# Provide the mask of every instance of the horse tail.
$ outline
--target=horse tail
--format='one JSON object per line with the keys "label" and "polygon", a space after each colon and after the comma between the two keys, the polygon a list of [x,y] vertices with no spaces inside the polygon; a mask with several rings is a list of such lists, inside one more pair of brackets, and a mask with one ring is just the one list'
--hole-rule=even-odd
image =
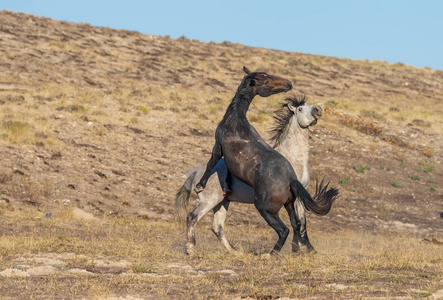
{"label": "horse tail", "polygon": [[192,191],[193,182],[196,175],[197,171],[195,171],[189,175],[185,181],[183,185],[178,191],[176,195],[175,204],[175,212],[179,223],[183,225],[185,224],[187,216],[187,210],[191,191]]}
{"label": "horse tail", "polygon": [[292,180],[290,184],[291,190],[296,198],[301,202],[305,209],[319,215],[326,215],[331,209],[333,203],[336,199],[338,195],[338,189],[334,188],[327,189],[329,185],[329,181],[324,187],[324,178],[319,185],[316,181],[316,191],[313,199],[308,192],[301,183],[297,180]]}

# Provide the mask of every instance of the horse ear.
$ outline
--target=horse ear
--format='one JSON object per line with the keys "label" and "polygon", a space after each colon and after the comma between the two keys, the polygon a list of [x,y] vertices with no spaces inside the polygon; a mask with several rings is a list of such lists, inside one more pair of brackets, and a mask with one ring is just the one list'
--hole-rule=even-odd
{"label": "horse ear", "polygon": [[290,103],[286,104],[288,105],[289,110],[293,112],[295,114],[296,113],[296,109],[297,109],[294,105],[293,107]]}
{"label": "horse ear", "polygon": [[243,69],[244,72],[249,75],[250,73],[251,75],[251,71],[247,68],[244,66]]}

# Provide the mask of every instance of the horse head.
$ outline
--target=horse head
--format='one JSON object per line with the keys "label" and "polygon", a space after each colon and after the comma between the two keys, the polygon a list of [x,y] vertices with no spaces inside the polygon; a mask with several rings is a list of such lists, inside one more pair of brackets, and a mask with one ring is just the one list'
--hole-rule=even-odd
{"label": "horse head", "polygon": [[307,128],[310,126],[316,125],[317,121],[323,114],[323,110],[321,106],[317,105],[306,105],[306,96],[296,96],[289,98],[285,100],[288,101],[287,105],[289,110],[292,111],[297,120],[298,124],[303,128]]}
{"label": "horse head", "polygon": [[247,67],[243,67],[244,72],[247,74],[243,81],[246,87],[250,88],[254,96],[258,95],[262,97],[268,97],[272,95],[277,93],[286,92],[292,89],[292,84],[289,80],[276,76],[268,74],[265,72],[251,72]]}

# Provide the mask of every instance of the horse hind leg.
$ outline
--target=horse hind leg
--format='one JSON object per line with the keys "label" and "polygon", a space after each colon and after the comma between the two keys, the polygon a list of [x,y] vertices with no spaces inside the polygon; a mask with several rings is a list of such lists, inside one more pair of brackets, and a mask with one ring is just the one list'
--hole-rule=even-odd
{"label": "horse hind leg", "polygon": [[193,256],[195,253],[195,247],[196,243],[195,234],[195,227],[199,220],[204,216],[212,209],[223,200],[221,189],[216,175],[210,177],[207,188],[205,190],[198,194],[199,202],[198,206],[194,210],[188,214],[187,219],[187,238],[186,251],[188,255]]}
{"label": "horse hind leg", "polygon": [[205,203],[201,204],[203,202],[200,202],[198,206],[191,212],[188,214],[187,219],[187,234],[186,253],[192,257],[195,253],[196,238],[195,237],[195,227],[199,220],[210,211],[213,207],[210,206]]}
{"label": "horse hind leg", "polygon": [[300,201],[296,200],[294,204],[295,206],[295,210],[296,216],[299,221],[298,232],[298,243],[300,247],[306,247],[306,252],[308,253],[316,250],[314,248],[311,244],[309,240],[307,232],[306,213],[305,209]]}
{"label": "horse hind leg", "polygon": [[295,211],[294,205],[293,201],[285,206],[286,209],[290,219],[291,225],[293,229],[293,231],[292,252],[299,252],[300,250],[300,246],[299,244],[301,239],[300,232],[300,220],[299,220]]}
{"label": "horse hind leg", "polygon": [[233,247],[231,243],[227,240],[224,233],[224,229],[226,218],[227,212],[229,205],[230,202],[225,198],[222,202],[215,206],[213,210],[214,212],[214,217],[212,226],[212,230],[218,239],[229,252],[233,253],[237,253],[241,251],[239,251]]}
{"label": "horse hind leg", "polygon": [[273,249],[270,253],[271,255],[279,252],[283,246],[289,234],[289,230],[284,223],[278,216],[278,211],[269,211],[269,206],[270,201],[266,201],[266,199],[261,199],[257,200],[257,194],[256,196],[256,200],[254,204],[261,215],[270,226],[275,230],[279,237],[279,238]]}

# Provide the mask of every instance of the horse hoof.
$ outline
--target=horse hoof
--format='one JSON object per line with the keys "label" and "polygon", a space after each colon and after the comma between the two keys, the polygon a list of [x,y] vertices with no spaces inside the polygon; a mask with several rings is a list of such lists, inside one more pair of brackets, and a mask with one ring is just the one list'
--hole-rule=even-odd
{"label": "horse hoof", "polygon": [[232,194],[232,190],[228,188],[224,188],[226,189],[223,189],[223,196],[230,196],[228,195]]}
{"label": "horse hoof", "polygon": [[292,254],[298,256],[305,254],[301,251],[300,250],[299,248],[298,250],[294,251],[292,251]]}
{"label": "horse hoof", "polygon": [[309,255],[313,255],[317,253],[317,251],[313,248],[308,248],[310,247],[306,248],[305,252],[307,256],[309,253]]}
{"label": "horse hoof", "polygon": [[292,248],[292,252],[295,253],[300,253],[300,248],[297,244],[297,246],[293,246]]}
{"label": "horse hoof", "polygon": [[306,254],[312,255],[317,254],[317,251],[316,250],[312,248],[313,249],[307,249]]}
{"label": "horse hoof", "polygon": [[306,248],[306,253],[309,254],[313,254],[317,253],[314,247],[310,244],[308,244]]}
{"label": "horse hoof", "polygon": [[187,254],[191,257],[193,257],[195,254],[195,249],[193,245],[192,246],[188,245],[186,250],[186,254]]}
{"label": "horse hoof", "polygon": [[201,184],[197,184],[194,189],[195,192],[198,193],[202,192],[204,189],[202,185]]}

